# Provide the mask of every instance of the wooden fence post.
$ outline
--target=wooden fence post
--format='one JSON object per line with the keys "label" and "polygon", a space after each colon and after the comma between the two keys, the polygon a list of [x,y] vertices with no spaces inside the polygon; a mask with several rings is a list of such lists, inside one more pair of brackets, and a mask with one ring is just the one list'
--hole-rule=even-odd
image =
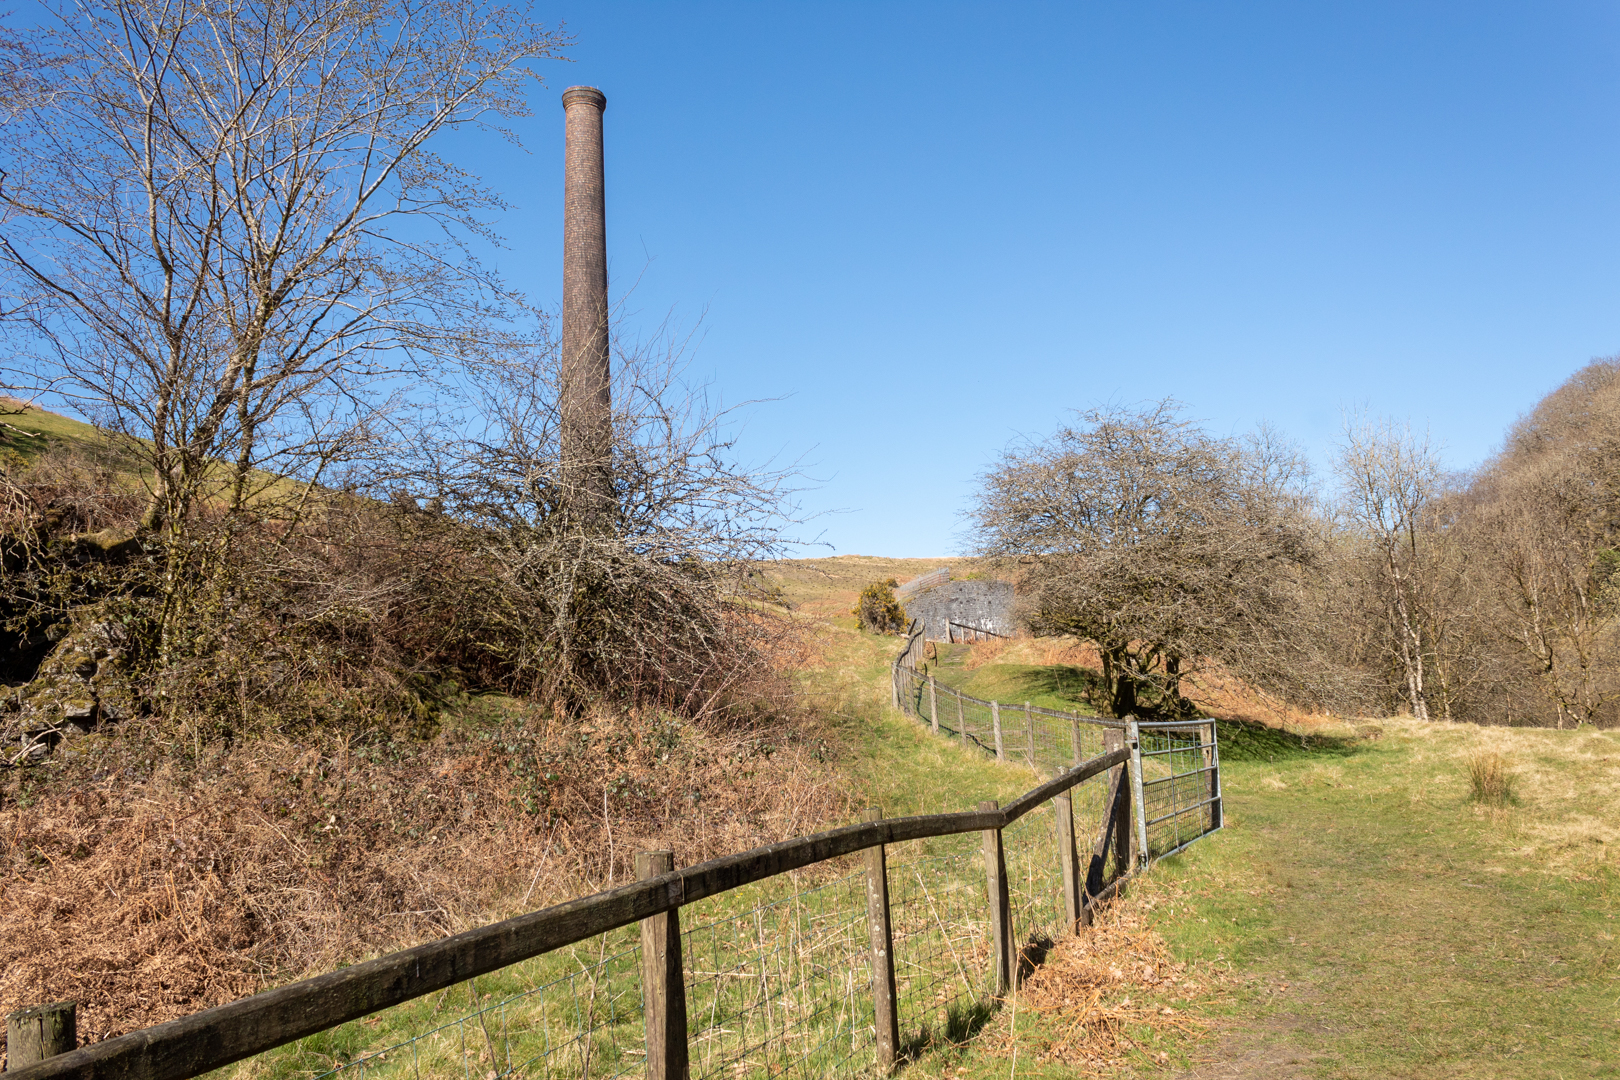
{"label": "wooden fence post", "polygon": [[1146,812],[1143,782],[1143,770],[1139,728],[1135,717],[1129,715],[1126,719],[1128,743],[1131,751],[1130,772],[1132,799],[1134,806],[1136,847],[1134,865],[1145,868],[1149,859]]}
{"label": "wooden fence post", "polygon": [[934,675],[930,675],[928,684],[931,725],[932,731],[936,736],[939,732],[939,724],[936,691],[936,680]]}
{"label": "wooden fence post", "polygon": [[1064,894],[1065,921],[1070,933],[1076,932],[1082,916],[1083,902],[1076,847],[1071,792],[1065,791],[1053,799],[1056,823],[1056,836]]}
{"label": "wooden fence post", "polygon": [[965,723],[963,695],[960,689],[955,690],[958,718],[959,733],[965,746],[969,743],[969,735]]}
{"label": "wooden fence post", "polygon": [[1209,770],[1210,831],[1219,829],[1223,826],[1218,749],[1218,733],[1216,724],[1213,720],[1200,731],[1208,736],[1203,748],[1205,765]]}
{"label": "wooden fence post", "polygon": [[76,1002],[58,1002],[21,1009],[8,1015],[7,1025],[8,1072],[76,1049]]}
{"label": "wooden fence post", "polygon": [[998,702],[992,700],[991,705],[994,739],[997,761],[1004,761],[1005,757],[1003,741],[1003,735]]}
{"label": "wooden fence post", "polygon": [[1073,756],[1073,764],[1078,767],[1083,761],[1079,718],[1071,715],[1071,737]]}
{"label": "wooden fence post", "polygon": [[[866,849],[867,904],[870,935],[874,1009],[876,1025],[876,1051],[878,1068],[885,1073],[892,1071],[897,1061],[899,1041],[896,986],[892,945],[892,933],[886,870],[886,850],[882,844]],[[865,812],[864,821],[881,821],[882,810],[872,806]]]}
{"label": "wooden fence post", "polygon": [[1027,739],[1026,756],[1028,764],[1033,768],[1035,764],[1035,738],[1031,702],[1025,701],[1023,710],[1026,722],[1026,735]]}
{"label": "wooden fence post", "polygon": [[[992,933],[994,973],[997,995],[1005,995],[1012,987],[1012,980],[1017,971],[1016,962],[1012,959],[1013,943],[1008,885],[1001,832],[999,828],[982,832]],[[993,812],[999,810],[999,804],[995,799],[978,803],[979,812]]]}
{"label": "wooden fence post", "polygon": [[[650,1080],[689,1080],[686,1006],[678,908],[640,920],[640,935],[646,1052],[646,1077]],[[673,871],[673,851],[662,850],[635,853],[635,867],[639,879],[651,878]]]}

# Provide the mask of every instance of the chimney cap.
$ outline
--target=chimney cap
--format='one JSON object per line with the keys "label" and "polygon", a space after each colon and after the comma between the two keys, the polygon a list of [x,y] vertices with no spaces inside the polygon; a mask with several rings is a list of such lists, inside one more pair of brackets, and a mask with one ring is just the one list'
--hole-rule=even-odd
{"label": "chimney cap", "polygon": [[561,98],[563,106],[567,108],[576,103],[585,103],[593,105],[599,110],[605,110],[605,96],[598,88],[580,85],[567,88],[563,93]]}

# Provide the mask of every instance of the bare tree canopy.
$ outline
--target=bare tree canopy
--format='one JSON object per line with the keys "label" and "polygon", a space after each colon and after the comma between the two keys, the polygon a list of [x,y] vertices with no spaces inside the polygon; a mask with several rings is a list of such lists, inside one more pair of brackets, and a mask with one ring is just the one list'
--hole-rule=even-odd
{"label": "bare tree canopy", "polygon": [[49,59],[34,66],[0,135],[0,253],[10,308],[38,332],[12,383],[57,395],[132,443],[148,460],[151,495],[143,525],[177,528],[200,498],[244,502],[255,469],[311,479],[376,435],[368,422],[403,380],[431,380],[445,357],[521,345],[509,322],[518,304],[468,245],[495,239],[486,217],[503,204],[473,176],[432,150],[435,135],[527,113],[526,87],[538,77],[526,61],[555,56],[566,40],[517,10],[470,0],[243,0],[215,3],[116,0],[42,7],[44,25],[21,36],[25,55]]}
{"label": "bare tree canopy", "polygon": [[1019,562],[1027,616],[1036,632],[1074,634],[1097,643],[1115,714],[1136,711],[1142,688],[1153,688],[1165,710],[1184,711],[1179,679],[1207,660],[1220,660],[1268,689],[1298,676],[1290,671],[1286,634],[1299,604],[1300,572],[1314,556],[1299,458],[1266,433],[1247,443],[1211,436],[1167,400],[1139,409],[1092,409],[1048,439],[1007,452],[984,476],[970,515],[977,554]]}
{"label": "bare tree canopy", "polygon": [[1494,674],[1494,682],[1512,681],[1513,667],[1522,666],[1559,726],[1613,722],[1620,707],[1620,435],[1620,362],[1606,359],[1580,370],[1514,426],[1501,453],[1484,467],[1473,483],[1464,518],[1468,538],[1490,561],[1489,597],[1497,641],[1510,645],[1520,662]]}
{"label": "bare tree canopy", "polygon": [[[694,715],[732,706],[776,669],[771,654],[788,627],[759,607],[751,582],[759,563],[782,556],[797,518],[793,469],[746,465],[736,457],[736,411],[713,407],[704,391],[682,382],[681,342],[666,335],[617,355],[612,389],[611,502],[587,515],[574,514],[566,438],[566,380],[558,349],[489,366],[475,372],[477,412],[485,426],[474,438],[456,430],[427,447],[423,467],[412,479],[417,495],[442,516],[444,539],[461,551],[478,582],[478,624],[466,631],[466,649],[511,687],[572,706],[603,697],[649,702]],[[467,617],[446,611],[444,625],[468,625]]]}
{"label": "bare tree canopy", "polygon": [[1436,644],[1428,639],[1437,575],[1434,569],[1432,517],[1444,487],[1444,473],[1427,436],[1414,433],[1409,426],[1374,420],[1349,421],[1334,467],[1340,483],[1342,508],[1350,528],[1365,537],[1375,554],[1376,566],[1369,575],[1381,581],[1382,616],[1389,626],[1388,639],[1405,686],[1407,704],[1415,718],[1429,719],[1428,661]]}

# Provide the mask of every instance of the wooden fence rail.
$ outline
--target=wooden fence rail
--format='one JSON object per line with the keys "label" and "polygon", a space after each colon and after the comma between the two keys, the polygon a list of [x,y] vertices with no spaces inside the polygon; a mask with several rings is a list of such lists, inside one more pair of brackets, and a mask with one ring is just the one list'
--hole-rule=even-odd
{"label": "wooden fence rail", "polygon": [[[639,881],[318,976],[76,1050],[6,1073],[16,1080],[42,1080],[46,1078],[184,1080],[333,1027],[606,932],[673,912],[697,900],[821,862],[890,844],[976,832],[995,835],[1036,808],[1088,780],[1130,761],[1127,747],[1095,758],[1040,785],[1003,808],[868,821],[660,873],[656,856],[637,868],[651,875]],[[649,976],[664,979],[666,1002],[679,997],[679,952],[673,959],[644,959]],[[685,1030],[684,1012],[678,1028],[660,1027],[661,1061],[679,1057],[667,1044]],[[677,929],[643,926],[658,942],[679,941]],[[677,986],[667,985],[673,971]]]}
{"label": "wooden fence rail", "polygon": [[[1023,704],[1021,718],[1004,717],[999,705],[944,688],[956,701],[957,735],[969,741],[964,702],[989,709],[997,757],[1006,757],[1004,722],[1024,741],[1022,757],[1036,765],[1036,715],[1063,721],[1043,746],[1044,764],[1056,774],[1004,807],[982,802],[976,811],[886,819],[874,807],[863,822],[676,869],[672,851],[638,853],[636,882],[375,959],[13,1069],[5,1075],[22,1080],[50,1078],[186,1080],[296,1040],[631,924],[640,924],[647,1075],[654,1080],[686,1076],[689,1038],[678,910],[699,900],[835,858],[866,852],[866,922],[870,933],[876,1065],[887,1071],[899,1054],[886,845],[978,832],[982,833],[993,962],[992,985],[1001,993],[1017,978],[1018,952],[1011,922],[1002,831],[1047,802],[1054,804],[1064,920],[1071,927],[1089,923],[1092,905],[1113,893],[1125,876],[1148,861],[1147,827],[1186,813],[1179,793],[1191,784],[1202,799],[1191,807],[1220,825],[1219,751],[1198,725],[1169,725],[1145,751],[1136,721],[1099,720]],[[942,687],[916,673],[922,653],[921,633],[912,632],[893,666],[894,703],[940,730]],[[1071,790],[1098,776],[1106,779],[1106,796],[1100,799],[1101,830],[1089,852],[1078,851]],[[1102,728],[1102,753],[1082,761],[1081,724]],[[1144,782],[1144,759],[1167,761],[1168,775]],[[1195,754],[1197,769],[1180,769],[1177,761]],[[1063,762],[1049,760],[1061,741]],[[1151,809],[1144,799],[1146,790],[1156,794]],[[1168,805],[1172,813],[1148,819]]]}

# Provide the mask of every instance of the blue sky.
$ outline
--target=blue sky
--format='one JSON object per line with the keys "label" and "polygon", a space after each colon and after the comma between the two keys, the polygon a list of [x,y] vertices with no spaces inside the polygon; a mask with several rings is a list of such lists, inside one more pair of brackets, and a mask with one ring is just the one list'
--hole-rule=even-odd
{"label": "blue sky", "polygon": [[615,293],[637,280],[632,321],[703,320],[694,367],[728,401],[777,398],[750,411],[745,454],[809,462],[811,526],[837,553],[936,555],[959,551],[960,513],[981,470],[1014,439],[1048,433],[1076,408],[1176,396],[1216,431],[1240,432],[1269,419],[1325,465],[1345,409],[1360,407],[1428,427],[1458,469],[1480,462],[1516,416],[1592,357],[1620,353],[1620,6],[1593,3],[1453,4],[638,4],[565,2],[539,12],[577,35],[573,64],[551,65],[533,117],[519,122],[528,157],[484,142],[469,161],[513,201],[502,268],[543,305],[560,299],[562,88],[580,82],[605,91],[610,259]]}

